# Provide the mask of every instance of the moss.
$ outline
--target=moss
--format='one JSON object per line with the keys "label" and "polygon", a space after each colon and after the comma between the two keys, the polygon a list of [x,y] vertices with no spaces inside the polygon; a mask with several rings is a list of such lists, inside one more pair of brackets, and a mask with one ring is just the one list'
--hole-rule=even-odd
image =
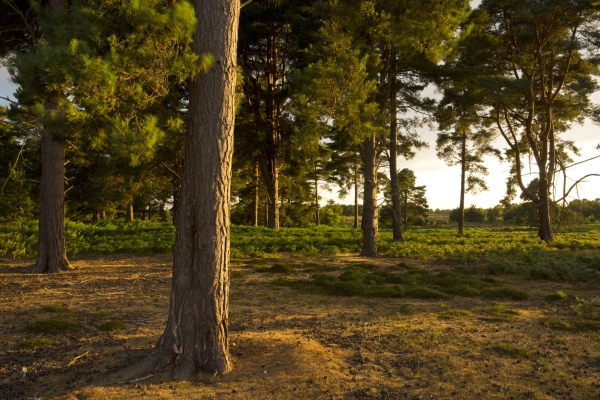
{"label": "moss", "polygon": [[99,330],[104,331],[115,331],[123,329],[126,327],[126,323],[120,320],[112,320],[101,324],[98,328]]}
{"label": "moss", "polygon": [[37,333],[47,333],[54,334],[66,332],[81,329],[82,325],[75,322],[66,320],[62,318],[53,318],[51,319],[39,320],[34,323],[27,326],[26,329],[29,331]]}
{"label": "moss", "polygon": [[503,343],[498,343],[492,346],[492,349],[500,353],[513,357],[520,357],[530,359],[532,356],[532,352],[528,349],[511,344],[510,343],[502,342]]}
{"label": "moss", "polygon": [[19,343],[17,347],[20,349],[33,349],[39,347],[45,347],[54,345],[56,343],[52,340],[47,338],[32,338]]}
{"label": "moss", "polygon": [[52,304],[45,306],[43,309],[44,311],[54,313],[64,312],[68,311],[68,306],[63,304]]}

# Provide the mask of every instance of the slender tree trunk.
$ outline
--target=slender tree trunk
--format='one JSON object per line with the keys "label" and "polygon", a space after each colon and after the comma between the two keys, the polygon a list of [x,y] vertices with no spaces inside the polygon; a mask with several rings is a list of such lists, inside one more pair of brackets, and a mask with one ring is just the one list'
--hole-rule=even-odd
{"label": "slender tree trunk", "polygon": [[354,228],[358,230],[359,205],[358,207],[358,204],[358,168],[356,164],[355,163],[354,168]]}
{"label": "slender tree trunk", "polygon": [[[40,186],[40,208],[38,242],[36,262],[28,269],[33,273],[54,273],[71,269],[66,257],[64,209],[64,175],[65,153],[63,144],[55,139],[52,132],[45,128],[42,137],[42,170]],[[66,12],[68,5],[67,0],[49,0],[48,7],[51,14],[56,15]],[[55,101],[61,93],[54,93],[54,97],[49,97],[45,104],[46,112],[58,118],[62,113]]]}
{"label": "slender tree trunk", "polygon": [[237,31],[240,7],[239,0],[195,0],[195,9],[198,22],[194,38],[194,51],[198,54],[213,54],[214,64],[208,71],[197,76],[190,86],[189,116],[185,147],[185,161],[180,201],[177,213],[177,228],[174,252],[173,281],[169,315],[166,328],[154,351],[147,359],[124,371],[118,376],[138,374],[142,371],[166,368],[176,380],[187,380],[201,371],[224,374],[232,369],[228,351],[228,319],[230,223],[229,208],[235,101]]}
{"label": "slender tree trunk", "polygon": [[461,147],[461,176],[460,195],[460,199],[458,221],[458,234],[463,236],[464,232],[464,204],[465,190],[466,168],[466,134],[463,132]]}
{"label": "slender tree trunk", "polygon": [[[319,226],[320,224],[319,203],[318,188],[318,178],[315,177],[315,183],[314,181],[315,187],[315,222],[316,226]],[[315,167],[315,171],[316,173],[316,169]]]}
{"label": "slender tree trunk", "polygon": [[540,202],[538,206],[538,235],[540,239],[549,243],[553,241],[553,234],[551,226],[550,209],[550,197],[547,177],[545,173],[540,174],[540,179],[539,194]]}
{"label": "slender tree trunk", "polygon": [[365,168],[364,175],[364,187],[363,210],[361,225],[363,236],[363,247],[360,255],[367,257],[378,257],[376,239],[378,231],[378,213],[376,201],[377,201],[377,167],[376,140],[375,136],[369,136],[363,143],[361,149],[361,157],[364,163]]}
{"label": "slender tree trunk", "polygon": [[267,227],[269,226],[269,201],[268,196],[265,196],[264,207],[264,226]]}
{"label": "slender tree trunk", "polygon": [[93,220],[94,222],[98,222],[99,220],[99,211],[98,209],[94,209],[93,212]]}
{"label": "slender tree trunk", "polygon": [[102,220],[106,220],[106,211],[102,210],[101,213],[101,218]]}
{"label": "slender tree trunk", "polygon": [[126,217],[128,222],[133,222],[134,220],[134,211],[132,202],[130,202],[127,207],[127,215]]}
{"label": "slender tree trunk", "polygon": [[[397,110],[396,91],[392,90],[390,94],[391,121],[390,128],[390,146],[389,161],[392,205],[393,213],[392,227],[393,229],[393,240],[398,241],[403,240],[403,234],[401,216],[401,205],[400,201],[397,165],[397,143],[398,137]],[[392,74],[391,79],[391,85],[394,89],[396,83],[395,74]]]}
{"label": "slender tree trunk", "polygon": [[258,226],[259,204],[259,165],[258,160],[255,163],[254,167],[253,186],[254,184],[253,218],[252,222],[253,226]]}

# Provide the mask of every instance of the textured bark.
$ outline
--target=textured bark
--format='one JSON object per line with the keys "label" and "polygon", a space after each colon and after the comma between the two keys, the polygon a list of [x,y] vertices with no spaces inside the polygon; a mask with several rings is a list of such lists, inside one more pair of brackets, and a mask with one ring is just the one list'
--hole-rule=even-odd
{"label": "textured bark", "polygon": [[[65,156],[64,145],[53,137],[53,133],[44,128],[41,145],[42,151],[42,171],[40,183],[40,210],[37,255],[36,262],[28,269],[33,273],[54,273],[71,269],[66,256],[64,210],[64,190]],[[68,5],[66,0],[49,0],[48,5],[49,12],[55,15],[66,12]],[[56,97],[49,97],[45,104],[46,112],[59,116],[61,112],[56,103]],[[54,95],[59,96],[59,92]]]}
{"label": "textured bark", "polygon": [[[319,205],[318,186],[318,180],[316,177],[314,182],[315,190],[315,222],[316,226],[320,226],[320,214]],[[316,167],[315,169],[315,174],[316,172]]]}
{"label": "textured bark", "polygon": [[377,201],[377,189],[376,138],[372,135],[364,141],[361,148],[361,157],[365,166],[364,177],[364,187],[363,210],[361,225],[363,236],[363,247],[360,255],[367,257],[378,257],[377,250],[376,239],[378,231],[378,213],[376,201]]}
{"label": "textured bark", "polygon": [[466,134],[463,132],[461,147],[461,176],[460,195],[460,199],[458,221],[458,234],[463,236],[464,232],[464,206],[465,190],[466,168]]}
{"label": "textured bark", "polygon": [[164,367],[177,380],[186,380],[202,371],[224,374],[232,369],[228,351],[228,318],[230,223],[229,208],[235,101],[237,31],[240,5],[238,0],[195,0],[195,8],[198,21],[194,41],[194,49],[197,54],[213,54],[214,64],[207,73],[202,73],[191,83],[188,126],[186,137],[182,188],[177,213],[177,228],[174,252],[173,281],[169,315],[166,328],[152,354],[146,359],[124,371],[121,376]]}
{"label": "textured bark", "polygon": [[[393,230],[393,240],[398,241],[403,240],[403,233],[401,215],[401,204],[399,190],[397,163],[397,142],[398,138],[397,109],[396,93],[392,90],[390,97],[390,109],[392,118],[390,126],[390,138],[389,161],[392,206],[393,214],[392,226]],[[392,75],[392,81],[391,86],[395,88],[395,75]]]}
{"label": "textured bark", "polygon": [[177,213],[181,191],[182,180],[181,177],[183,173],[183,155],[180,156],[179,153],[183,151],[183,145],[181,148],[177,150],[177,154],[174,158],[173,163],[173,169],[174,173],[172,177],[172,190],[173,198],[172,215],[173,223],[176,224],[177,218]]}
{"label": "textured bark", "polygon": [[277,164],[277,158],[274,152],[267,149],[263,151],[263,155],[259,163],[266,186],[269,199],[268,208],[268,221],[266,226],[277,231],[280,228],[279,223],[279,178],[278,180],[279,170]]}
{"label": "textured bark", "polygon": [[538,206],[538,235],[540,239],[545,241],[549,243],[553,241],[553,235],[551,225],[550,211],[549,206],[550,200],[548,184],[547,178],[542,173],[541,176],[546,179],[540,180],[540,185],[539,196],[541,201]]}
{"label": "textured bark", "polygon": [[[31,273],[54,273],[71,269],[66,256],[65,239],[64,200],[64,172],[65,156],[63,144],[53,139],[48,131],[43,133],[42,140],[42,164],[39,227],[37,251],[37,258],[35,264],[29,268]],[[46,107],[50,109],[55,109],[54,103],[47,102]]]}
{"label": "textured bark", "polygon": [[358,227],[359,208],[358,205],[358,168],[356,164],[354,167],[354,224],[353,226],[356,230]]}
{"label": "textured bark", "polygon": [[259,204],[259,164],[257,159],[254,166],[253,177],[254,192],[253,211],[253,218],[252,222],[253,226],[258,226]]}

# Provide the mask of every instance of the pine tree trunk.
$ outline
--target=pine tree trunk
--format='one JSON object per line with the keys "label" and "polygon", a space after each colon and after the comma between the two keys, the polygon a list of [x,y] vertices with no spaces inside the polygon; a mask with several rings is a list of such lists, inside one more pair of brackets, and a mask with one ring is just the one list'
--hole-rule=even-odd
{"label": "pine tree trunk", "polygon": [[[33,273],[54,273],[71,269],[66,257],[64,209],[64,175],[65,153],[63,144],[53,138],[52,132],[44,129],[41,146],[42,150],[42,171],[40,183],[40,209],[37,254],[36,262],[28,269]],[[48,7],[51,14],[56,15],[66,12],[68,5],[67,0],[49,0]],[[46,112],[53,113],[57,116],[61,114],[55,99],[49,97],[45,104]],[[55,93],[55,96],[60,96],[60,93]]]}
{"label": "pine tree trunk", "polygon": [[364,175],[364,187],[363,210],[361,226],[363,234],[363,247],[360,255],[367,257],[378,257],[376,239],[378,231],[378,213],[376,201],[377,201],[377,187],[376,140],[375,136],[371,136],[364,141],[361,148],[361,157],[364,163],[365,168]]}
{"label": "pine tree trunk", "polygon": [[[42,134],[42,163],[40,209],[37,254],[36,262],[28,269],[33,273],[54,273],[71,269],[66,256],[65,237],[64,204],[64,171],[65,157],[63,144],[53,139],[48,131]],[[46,108],[56,110],[56,104],[47,101]]]}
{"label": "pine tree trunk", "polygon": [[538,206],[538,217],[539,221],[538,226],[538,235],[540,239],[548,243],[553,242],[553,234],[551,226],[550,210],[549,208],[550,200],[548,184],[545,172],[544,174],[540,174],[540,182],[539,193],[540,203]]}
{"label": "pine tree trunk", "polygon": [[319,226],[320,224],[319,203],[318,188],[318,180],[316,177],[314,182],[315,188],[315,222],[316,226]]}
{"label": "pine tree trunk", "polygon": [[176,150],[177,155],[175,157],[173,161],[173,170],[175,173],[172,178],[172,193],[173,197],[172,216],[173,224],[176,224],[177,218],[177,213],[179,202],[181,190],[182,181],[181,177],[183,172],[183,167],[184,163],[182,158],[179,154],[183,149],[181,145],[181,148]]}
{"label": "pine tree trunk", "polygon": [[[390,172],[391,194],[393,214],[392,226],[393,230],[393,240],[398,241],[403,240],[403,234],[401,216],[401,208],[397,167],[397,142],[398,138],[397,109],[396,94],[393,89],[390,95],[391,117],[392,118],[390,126],[390,145],[389,164]],[[392,87],[395,87],[395,75],[392,75]]]}
{"label": "pine tree trunk", "polygon": [[194,38],[194,49],[197,54],[212,54],[215,62],[208,72],[199,74],[190,87],[189,117],[186,138],[182,191],[177,216],[177,229],[174,253],[173,284],[167,327],[159,340],[154,356],[160,366],[167,362],[176,380],[189,379],[199,372],[226,373],[232,368],[228,352],[228,318],[230,223],[229,209],[235,102],[237,32],[240,5],[238,0],[195,0],[197,28]]}
{"label": "pine tree trunk", "polygon": [[134,213],[133,204],[130,202],[127,207],[127,217],[126,217],[128,222],[133,222],[134,220]]}
{"label": "pine tree trunk", "polygon": [[464,204],[465,190],[466,168],[466,136],[463,131],[461,147],[461,176],[460,195],[460,199],[458,221],[458,234],[463,236],[464,232]]}
{"label": "pine tree trunk", "polygon": [[93,220],[94,222],[98,222],[99,220],[99,211],[98,209],[94,209],[93,212]]}
{"label": "pine tree trunk", "polygon": [[358,168],[356,164],[355,163],[354,170],[354,229],[358,229],[358,219],[359,215],[358,198]]}
{"label": "pine tree trunk", "polygon": [[101,218],[102,220],[106,220],[106,211],[102,210],[101,213]]}
{"label": "pine tree trunk", "polygon": [[254,191],[253,218],[252,222],[253,226],[258,226],[259,204],[259,165],[257,159],[254,166],[254,174],[253,179]]}

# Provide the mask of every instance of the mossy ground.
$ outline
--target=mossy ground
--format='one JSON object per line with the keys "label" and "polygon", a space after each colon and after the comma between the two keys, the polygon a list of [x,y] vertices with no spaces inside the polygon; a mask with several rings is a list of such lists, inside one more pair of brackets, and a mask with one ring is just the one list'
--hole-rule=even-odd
{"label": "mossy ground", "polygon": [[[310,399],[475,398],[495,399],[522,398],[570,398],[591,399],[600,397],[600,320],[593,319],[599,304],[600,288],[588,282],[565,282],[532,279],[528,274],[489,275],[490,270],[476,264],[463,266],[436,261],[383,258],[374,261],[351,256],[297,256],[291,253],[280,253],[259,259],[238,259],[232,263],[230,310],[230,348],[235,370],[226,376],[203,375],[189,382],[167,382],[157,374],[135,382],[103,386],[89,386],[96,379],[138,360],[141,351],[155,345],[165,325],[169,306],[171,259],[166,256],[142,256],[112,255],[99,257],[71,258],[76,271],[55,275],[33,275],[22,272],[30,260],[0,260],[0,326],[0,398],[89,399],[140,398]],[[67,321],[80,325],[79,329],[53,333],[28,331],[27,326],[49,319]],[[119,330],[102,331],[97,328],[112,321],[121,321],[126,325]],[[69,307],[51,314],[43,308],[60,303]],[[276,265],[286,266],[275,272]]]}

